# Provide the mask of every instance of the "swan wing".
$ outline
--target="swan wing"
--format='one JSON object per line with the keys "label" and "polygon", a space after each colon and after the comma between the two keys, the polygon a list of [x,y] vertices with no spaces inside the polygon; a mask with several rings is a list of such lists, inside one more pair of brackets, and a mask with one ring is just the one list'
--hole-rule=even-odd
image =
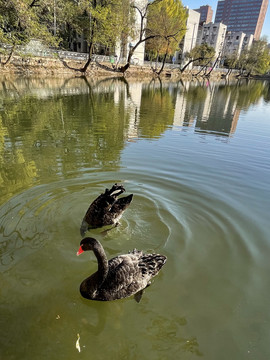
{"label": "swan wing", "polygon": [[143,288],[147,287],[147,279],[143,275],[141,270],[138,265],[138,257],[133,254],[128,254],[124,255],[121,255],[109,261],[109,271],[106,280],[104,281],[100,290],[103,296],[111,300],[124,298],[130,296],[138,291]]}

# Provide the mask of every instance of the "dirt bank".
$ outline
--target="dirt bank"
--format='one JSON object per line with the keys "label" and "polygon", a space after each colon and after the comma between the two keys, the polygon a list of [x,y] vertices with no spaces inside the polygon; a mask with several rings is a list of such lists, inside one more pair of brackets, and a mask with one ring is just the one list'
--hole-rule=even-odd
{"label": "dirt bank", "polygon": [[[80,76],[83,73],[73,70],[82,68],[85,62],[78,60],[61,60],[58,58],[41,57],[13,56],[10,62],[6,66],[0,65],[0,73],[5,74],[9,73],[14,74],[33,75],[62,76],[63,74]],[[86,76],[95,77],[112,77],[116,76],[119,77],[121,73],[108,70],[113,68],[110,63],[103,63],[99,65],[93,61],[87,69]],[[131,65],[127,72],[125,73],[125,77],[130,78],[151,78],[154,76],[153,72],[149,66],[145,66]],[[187,79],[192,77],[192,74],[189,70],[182,74],[180,73],[179,69],[176,68],[172,69],[165,69],[161,75],[162,78]],[[211,79],[220,79],[223,73],[215,71],[211,72]],[[2,59],[2,63],[6,60]]]}
{"label": "dirt bank", "polygon": [[[40,57],[27,57],[13,56],[10,62],[6,66],[0,65],[0,73],[9,73],[30,75],[33,74],[54,75],[71,74],[80,76],[82,73],[75,70],[83,67],[85,62],[78,60],[65,60],[63,61],[58,58]],[[113,71],[111,64],[103,63],[99,65],[93,61],[89,66],[86,72],[86,76],[117,76],[122,75],[118,72]],[[153,73],[149,67],[131,65],[130,69],[126,72],[125,76],[140,76],[144,77],[147,76],[151,77]]]}

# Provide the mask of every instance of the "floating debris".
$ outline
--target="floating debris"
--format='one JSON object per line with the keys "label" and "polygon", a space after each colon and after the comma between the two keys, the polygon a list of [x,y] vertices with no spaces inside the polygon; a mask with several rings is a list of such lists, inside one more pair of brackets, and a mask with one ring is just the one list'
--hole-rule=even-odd
{"label": "floating debris", "polygon": [[56,318],[56,320],[59,320],[60,319],[60,315],[57,315]]}
{"label": "floating debris", "polygon": [[76,342],[76,349],[79,351],[77,352],[81,352],[80,343],[79,344],[80,336],[81,335],[77,334],[77,338],[78,338]]}

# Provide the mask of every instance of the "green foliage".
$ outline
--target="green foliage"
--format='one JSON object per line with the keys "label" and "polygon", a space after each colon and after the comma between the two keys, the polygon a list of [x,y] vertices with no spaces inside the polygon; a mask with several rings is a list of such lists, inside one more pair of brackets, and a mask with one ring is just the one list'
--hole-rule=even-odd
{"label": "green foliage", "polygon": [[215,51],[214,48],[209,45],[205,43],[204,44],[198,45],[193,48],[190,52],[186,54],[186,57],[192,59],[196,59],[198,60],[194,61],[195,65],[206,65],[209,61],[209,60],[213,59],[215,55]]}
{"label": "green foliage", "polygon": [[89,46],[94,46],[102,44],[103,46],[110,47],[114,47],[116,42],[120,37],[126,27],[128,27],[129,15],[129,5],[127,8],[127,2],[122,0],[96,0],[92,1],[86,0],[81,0],[78,5],[74,5],[76,8],[76,12],[72,9],[69,10],[71,22],[70,23],[73,29],[79,34],[84,35]]}
{"label": "green foliage", "polygon": [[236,67],[238,63],[238,56],[237,52],[234,53],[226,56],[225,61],[226,66],[230,69],[232,69],[236,68]]}
{"label": "green foliage", "polygon": [[77,35],[81,35],[87,42],[89,51],[89,57],[83,68],[77,70],[85,72],[91,61],[91,55],[95,47],[115,48],[116,41],[126,39],[132,32],[133,12],[130,6],[130,0],[19,0],[0,0],[0,43],[10,44],[13,47],[9,57],[3,64],[4,66],[9,61],[16,45],[28,43],[31,39],[42,40],[45,44],[55,46],[61,45],[64,48],[68,48],[71,41],[75,40]]}
{"label": "green foliage", "polygon": [[0,0],[0,42],[12,45],[17,45],[26,43],[33,38],[41,40],[50,45],[57,45],[61,39],[61,43],[67,45],[69,40],[74,37],[76,33],[85,37],[88,44],[102,44],[105,46],[114,46],[117,39],[125,32],[129,35],[131,27],[130,24],[132,12],[128,0],[79,0],[81,1],[69,0]]}
{"label": "green foliage", "polygon": [[185,34],[186,29],[187,12],[180,0],[163,0],[158,2],[153,6],[149,7],[147,18],[147,35],[151,37],[146,43],[146,51],[151,55],[155,57],[159,55],[172,55],[178,48],[181,40]]}
{"label": "green foliage", "polygon": [[254,41],[254,42],[249,50],[245,49],[242,52],[237,62],[237,68],[244,72],[248,74],[263,74],[270,70],[270,50],[265,39]]}
{"label": "green foliage", "polygon": [[21,1],[13,0],[0,0],[0,42],[12,45],[13,46],[27,42],[32,38],[43,40],[48,44],[57,45],[57,39],[52,34],[49,28],[50,23],[49,21],[50,17],[48,16],[49,10],[48,6],[53,0],[42,1],[19,0]]}
{"label": "green foliage", "polygon": [[267,46],[267,42],[263,40],[259,40],[254,42],[251,48],[248,53],[246,65],[246,70],[249,72],[253,72],[257,73],[262,74],[266,72],[270,69],[270,50]]}
{"label": "green foliage", "polygon": [[126,49],[129,38],[130,38],[134,39],[137,35],[136,27],[134,26],[135,22],[135,9],[131,6],[130,5],[130,1],[125,0],[121,0],[120,5],[121,3],[120,9],[118,9],[118,21],[116,30],[118,31],[120,43],[121,43],[122,51],[122,56],[126,56]]}

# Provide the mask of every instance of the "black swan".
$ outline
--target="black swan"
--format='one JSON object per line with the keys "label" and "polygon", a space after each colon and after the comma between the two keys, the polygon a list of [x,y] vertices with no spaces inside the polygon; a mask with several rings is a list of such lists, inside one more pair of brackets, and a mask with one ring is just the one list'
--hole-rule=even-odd
{"label": "black swan", "polygon": [[[80,286],[80,292],[83,297],[87,299],[103,301],[108,301],[125,298],[135,294],[136,301],[139,302],[143,290],[149,285],[152,278],[157,275],[159,271],[165,263],[167,259],[166,256],[158,254],[146,254],[135,249],[130,253],[117,256],[108,261],[104,250],[100,242],[96,239],[87,237],[80,242],[80,247],[77,253],[78,256],[83,252],[89,250],[93,250],[98,262],[98,271],[94,273],[83,281]],[[136,299],[136,294],[140,295]]]}
{"label": "black swan", "polygon": [[94,200],[89,207],[83,219],[80,229],[81,236],[83,236],[88,229],[92,229],[102,227],[108,225],[117,225],[124,211],[130,204],[133,198],[133,194],[118,199],[118,196],[122,194],[125,190],[122,185],[114,184],[110,190],[108,189]]}

